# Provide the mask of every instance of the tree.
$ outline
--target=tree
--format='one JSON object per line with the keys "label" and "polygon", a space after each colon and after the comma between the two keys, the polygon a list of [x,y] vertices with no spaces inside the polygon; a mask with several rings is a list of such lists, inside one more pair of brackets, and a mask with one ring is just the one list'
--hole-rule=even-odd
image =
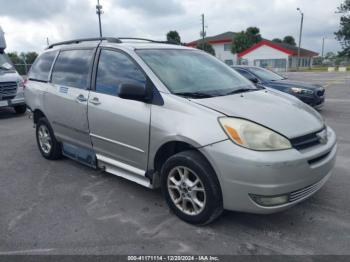
{"label": "tree", "polygon": [[34,62],[35,60],[38,55],[36,52],[29,52],[25,53],[23,52],[19,54],[16,52],[12,52],[7,54],[14,65],[19,74],[23,75],[27,74],[27,69],[28,71],[30,67]]}
{"label": "tree", "polygon": [[295,40],[293,36],[287,35],[289,36],[285,36],[283,40],[283,43],[290,44],[288,45],[296,46],[296,44]]}
{"label": "tree", "polygon": [[180,45],[181,43],[181,39],[179,33],[176,31],[169,31],[166,36],[167,40],[167,41],[176,43]]}
{"label": "tree", "polygon": [[277,43],[282,43],[282,40],[279,38],[275,38],[271,41]]}
{"label": "tree", "polygon": [[263,39],[262,38],[260,34],[260,29],[256,27],[249,27],[246,29],[246,33],[250,41],[254,44],[259,42]]}
{"label": "tree", "polygon": [[197,44],[196,48],[204,51],[215,56],[215,51],[211,44],[206,42],[205,41],[203,45],[203,43],[198,43],[198,46]]}
{"label": "tree", "polygon": [[335,53],[330,51],[331,52],[327,52],[325,56],[325,59],[327,59],[331,60],[335,58],[336,56],[336,54]]}
{"label": "tree", "polygon": [[340,19],[340,29],[336,32],[335,33],[336,38],[341,44],[343,50],[338,53],[342,56],[350,57],[350,0],[345,0],[338,8],[337,12],[342,14],[341,18]]}
{"label": "tree", "polygon": [[232,49],[233,50],[231,50],[233,54],[241,52],[249,48],[255,44],[261,41],[262,39],[259,28],[255,27],[250,27],[245,30],[247,31],[242,31],[236,34],[233,40]]}
{"label": "tree", "polygon": [[315,57],[313,59],[313,64],[314,66],[318,65],[322,65],[323,61],[323,57],[319,56]]}

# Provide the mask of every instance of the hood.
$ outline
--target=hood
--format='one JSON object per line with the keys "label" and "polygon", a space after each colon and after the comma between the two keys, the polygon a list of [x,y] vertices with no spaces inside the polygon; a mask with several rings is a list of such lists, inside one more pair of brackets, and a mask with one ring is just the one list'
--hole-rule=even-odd
{"label": "hood", "polygon": [[1,70],[0,68],[0,82],[16,82],[22,80],[22,77],[15,71],[11,71]]}
{"label": "hood", "polygon": [[314,91],[319,89],[323,87],[322,86],[317,84],[309,83],[300,81],[296,81],[285,79],[281,80],[271,81],[267,81],[268,85],[271,86],[280,86],[288,88],[291,87],[297,87],[301,88],[310,89]]}
{"label": "hood", "polygon": [[322,116],[312,108],[299,100],[291,96],[268,90],[261,90],[251,92],[226,96],[222,96],[204,99],[191,99],[191,101],[206,107],[210,108],[228,116],[238,117],[253,121],[269,128],[289,138],[294,138],[317,131],[323,128],[324,124]]}

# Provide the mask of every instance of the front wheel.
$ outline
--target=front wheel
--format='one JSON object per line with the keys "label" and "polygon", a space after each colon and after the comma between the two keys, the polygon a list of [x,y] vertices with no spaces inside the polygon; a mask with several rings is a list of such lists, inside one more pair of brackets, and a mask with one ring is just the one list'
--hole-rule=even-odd
{"label": "front wheel", "polygon": [[195,151],[185,151],[177,154],[169,158],[164,165],[161,172],[161,185],[164,196],[169,207],[176,215],[188,223],[201,225],[208,224],[216,219],[222,213],[223,209],[221,189],[218,180],[214,171],[206,159],[202,155]]}
{"label": "front wheel", "polygon": [[54,160],[60,158],[62,155],[62,149],[61,144],[57,141],[55,137],[52,129],[47,119],[45,118],[40,118],[36,126],[36,137],[38,146],[41,153],[43,157],[50,160]]}

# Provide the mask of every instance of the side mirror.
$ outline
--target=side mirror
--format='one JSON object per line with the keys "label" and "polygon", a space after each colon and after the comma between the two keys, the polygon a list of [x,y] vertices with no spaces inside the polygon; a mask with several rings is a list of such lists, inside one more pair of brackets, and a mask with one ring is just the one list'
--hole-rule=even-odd
{"label": "side mirror", "polygon": [[144,85],[136,83],[122,83],[119,88],[119,91],[118,96],[121,98],[125,99],[141,101],[146,102],[150,100],[151,96],[150,96],[146,85]]}
{"label": "side mirror", "polygon": [[250,78],[249,80],[255,84],[259,83],[259,80],[256,78]]}

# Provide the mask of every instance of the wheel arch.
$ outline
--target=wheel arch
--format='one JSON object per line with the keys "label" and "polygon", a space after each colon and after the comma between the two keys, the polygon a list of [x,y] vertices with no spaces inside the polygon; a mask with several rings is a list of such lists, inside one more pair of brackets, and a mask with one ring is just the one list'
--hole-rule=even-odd
{"label": "wheel arch", "polygon": [[39,109],[35,109],[33,113],[33,120],[34,124],[37,124],[40,118],[45,117],[46,119],[46,115]]}
{"label": "wheel arch", "polygon": [[209,164],[212,168],[215,172],[215,170],[212,165],[208,158],[198,149],[198,145],[194,145],[194,144],[188,141],[176,140],[172,140],[164,143],[160,146],[159,147],[156,152],[153,159],[151,160],[153,165],[153,170],[154,170],[159,173],[162,167],[166,161],[168,159],[172,156],[180,152],[186,151],[188,150],[192,150],[196,152],[202,156]]}

